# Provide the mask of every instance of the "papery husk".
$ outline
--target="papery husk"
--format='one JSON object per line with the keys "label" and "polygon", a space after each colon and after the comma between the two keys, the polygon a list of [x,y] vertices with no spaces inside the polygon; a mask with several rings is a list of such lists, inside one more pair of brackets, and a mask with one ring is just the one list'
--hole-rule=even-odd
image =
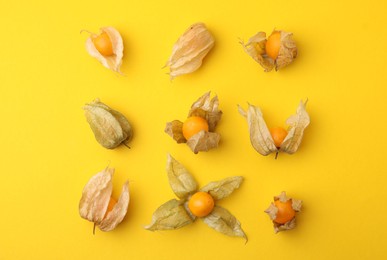
{"label": "papery husk", "polygon": [[[297,53],[298,51],[295,42],[292,38],[293,33],[283,31],[279,31],[281,35],[280,37],[281,39],[281,44],[277,59],[275,61],[275,69],[278,70],[288,65],[293,62],[293,60],[297,57]],[[275,32],[277,31],[272,31]]]}
{"label": "papery husk", "polygon": [[194,153],[196,154],[201,151],[208,151],[211,149],[218,147],[218,146],[220,139],[220,134],[216,133],[208,132],[202,130],[188,139],[187,144]]}
{"label": "papery husk", "polygon": [[233,177],[225,178],[225,179],[218,181],[209,183],[202,188],[201,187],[200,191],[207,192],[216,200],[219,200],[228,197],[235,189],[239,188],[240,184],[244,181],[242,176],[235,176]]}
{"label": "papery husk", "polygon": [[265,156],[271,153],[279,151],[278,150],[275,145],[271,135],[267,126],[263,118],[262,112],[258,107],[248,104],[248,108],[246,113],[239,105],[238,107],[239,113],[247,119],[250,136],[250,140],[252,145],[256,151]]}
{"label": "papery husk", "polygon": [[129,183],[127,180],[126,182],[123,186],[121,194],[118,201],[117,202],[114,206],[113,208],[107,215],[98,225],[99,229],[103,231],[110,231],[116,228],[117,225],[122,222],[127,213],[128,208],[130,199],[129,187]]}
{"label": "papery husk", "polygon": [[202,131],[194,135],[187,140],[184,137],[182,131],[183,124],[180,120],[176,120],[167,123],[164,131],[174,139],[178,143],[182,143],[186,142],[189,147],[195,154],[201,151],[207,151],[218,146],[220,139],[221,135],[214,132],[217,125],[222,115],[222,111],[219,110],[219,101],[217,96],[210,98],[210,92],[207,92],[192,104],[189,112],[188,117],[196,116],[204,118],[207,122],[209,126],[209,132]]}
{"label": "papery husk", "polygon": [[199,116],[203,118],[208,122],[209,128],[209,132],[214,132],[217,125],[220,120],[222,115],[222,111],[219,110],[219,100],[217,96],[214,96],[211,100],[210,96],[211,92],[207,92],[192,104],[191,108],[188,114],[188,117],[195,116]]}
{"label": "papery husk", "polygon": [[166,168],[168,176],[169,183],[173,191],[178,198],[182,199],[186,198],[197,190],[197,183],[192,175],[187,171],[185,167],[176,160],[168,153],[167,164]]}
{"label": "papery husk", "polygon": [[298,149],[301,143],[303,136],[304,131],[306,127],[310,124],[310,118],[305,108],[307,101],[304,104],[302,100],[297,109],[296,114],[288,118],[286,122],[289,126],[287,135],[281,145],[280,150],[281,151],[291,154],[295,153]]}
{"label": "papery husk", "polygon": [[176,42],[173,47],[172,53],[166,65],[170,67],[170,76],[171,80],[178,76],[189,73],[193,72],[198,69],[201,65],[204,58],[212,48],[214,45],[214,38],[203,23],[197,23],[190,26]]}
{"label": "papery husk", "polygon": [[127,145],[132,138],[133,133],[132,128],[130,124],[126,118],[121,113],[117,111],[112,109],[105,104],[96,99],[96,100],[84,106],[85,114],[87,120],[94,134],[97,141],[104,147],[108,149],[112,149],[118,146],[123,143]]}
{"label": "papery husk", "polygon": [[265,72],[268,72],[272,70],[275,66],[275,61],[267,55],[265,50],[267,38],[266,40],[266,33],[264,32],[258,32],[258,33],[251,37],[246,44],[242,41],[240,42],[242,45],[246,53],[251,57],[264,68]]}
{"label": "papery husk", "polygon": [[203,218],[202,218],[204,222],[205,223],[210,227],[214,229],[219,232],[229,236],[244,237],[247,242],[247,237],[241,227],[241,225],[239,221],[227,210],[219,206],[215,206],[213,210],[210,214]]}
{"label": "papery husk", "polygon": [[275,60],[268,56],[265,49],[267,40],[266,37],[266,33],[262,32],[259,32],[250,38],[246,44],[242,41],[240,41],[246,53],[254,59],[258,63],[264,68],[265,72],[269,72],[274,68],[278,70],[292,63],[297,56],[297,48],[295,42],[292,38],[293,34],[288,32],[282,31],[278,31],[274,30],[271,34],[278,32],[280,33],[280,37],[281,45],[279,51],[278,56]]}
{"label": "papery husk", "polygon": [[[296,216],[287,222],[283,224],[277,223],[274,221],[278,212],[278,208],[276,207],[274,203],[271,203],[269,207],[265,211],[269,216],[273,223],[273,225],[275,233],[279,233],[278,232],[292,229],[296,227]],[[286,194],[283,190],[280,195],[274,197],[274,201],[279,200],[284,203],[288,201],[288,200],[292,200],[292,207],[295,212],[297,212],[301,211],[302,204],[302,200],[297,200],[286,196]]]}
{"label": "papery husk", "polygon": [[112,191],[112,177],[114,173],[114,168],[107,168],[92,177],[85,186],[83,190],[81,199],[79,203],[79,212],[81,217],[95,223],[99,224],[103,219],[107,210],[108,205],[111,197]]}
{"label": "papery husk", "polygon": [[192,223],[193,220],[185,209],[183,200],[172,199],[159,207],[153,214],[151,224],[150,224],[144,228],[151,231],[164,230],[173,230],[178,229]]}
{"label": "papery husk", "polygon": [[106,32],[110,39],[112,44],[113,55],[109,56],[105,56],[100,53],[96,48],[94,44],[92,39],[97,36],[95,34],[91,34],[91,35],[86,41],[86,49],[90,55],[100,61],[103,66],[116,72],[121,73],[120,71],[121,63],[122,65],[123,51],[124,47],[122,38],[119,32],[115,28],[111,27],[104,27],[100,29],[100,33]]}
{"label": "papery husk", "polygon": [[183,122],[182,122],[178,120],[173,120],[175,121],[169,122],[167,123],[164,131],[169,135],[178,143],[186,143],[187,140],[185,138],[182,132]]}

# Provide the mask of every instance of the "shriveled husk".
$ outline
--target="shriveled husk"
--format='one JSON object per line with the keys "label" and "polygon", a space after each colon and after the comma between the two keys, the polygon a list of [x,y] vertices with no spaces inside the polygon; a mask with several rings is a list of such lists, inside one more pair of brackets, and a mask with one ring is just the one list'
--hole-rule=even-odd
{"label": "shriveled husk", "polygon": [[204,118],[207,122],[209,126],[209,132],[201,131],[189,138],[189,140],[185,139],[182,132],[183,123],[179,120],[175,120],[167,123],[165,128],[165,132],[169,135],[178,143],[186,143],[195,154],[202,151],[208,151],[218,146],[220,139],[220,134],[214,132],[217,125],[222,115],[222,111],[219,110],[219,101],[217,96],[210,98],[210,92],[207,92],[192,104],[192,105],[187,117],[196,116]]}
{"label": "shriveled husk", "polygon": [[92,130],[97,141],[104,147],[108,149],[113,149],[122,144],[128,145],[133,135],[132,128],[129,122],[124,115],[117,111],[112,109],[97,99],[89,103],[84,106],[85,114],[87,120]]}
{"label": "shriveled husk", "polygon": [[[278,223],[274,221],[278,212],[278,208],[276,207],[274,203],[271,203],[269,207],[265,211],[269,216],[273,223],[275,233],[277,233],[281,231],[289,230],[295,228],[296,224],[296,216],[290,220],[283,224]],[[283,190],[280,195],[274,197],[274,201],[278,200],[284,203],[291,199],[292,203],[292,207],[293,209],[296,213],[301,211],[302,204],[301,200],[294,199],[286,196],[286,194]]]}
{"label": "shriveled husk", "polygon": [[79,205],[79,212],[81,217],[94,223],[103,231],[111,231],[121,222],[127,213],[130,198],[129,193],[129,185],[128,180],[123,186],[120,198],[111,211],[106,215],[112,192],[112,179],[114,172],[114,168],[107,168],[95,175],[94,175],[84,187]]}
{"label": "shriveled husk", "polygon": [[249,127],[250,139],[252,145],[256,151],[265,156],[270,154],[279,152],[279,151],[291,154],[295,153],[298,149],[302,141],[305,128],[309,125],[310,119],[305,107],[307,102],[301,101],[297,109],[296,114],[289,117],[286,122],[289,126],[288,129],[288,133],[281,145],[279,149],[275,146],[274,141],[264,120],[261,110],[256,106],[248,104],[248,108],[245,112],[242,107],[238,106],[239,113],[246,118]]}
{"label": "shriveled husk", "polygon": [[171,80],[178,76],[196,71],[202,64],[202,61],[214,45],[214,38],[203,23],[197,23],[190,26],[179,38],[173,47],[171,56],[166,64],[170,69],[170,73],[169,73]]}
{"label": "shriveled husk", "polygon": [[91,34],[89,38],[86,41],[86,49],[90,55],[98,60],[103,66],[116,72],[121,73],[120,71],[121,63],[122,65],[123,51],[124,47],[122,38],[119,32],[115,28],[111,27],[104,27],[100,29],[100,33],[106,32],[109,37],[112,43],[113,55],[109,56],[105,56],[100,53],[96,48],[93,42],[93,37],[98,36],[95,34]]}
{"label": "shriveled husk", "polygon": [[295,42],[292,38],[292,33],[283,31],[277,31],[275,30],[271,33],[280,32],[280,37],[281,45],[279,51],[278,57],[274,60],[266,54],[266,43],[267,41],[265,32],[259,32],[250,38],[246,44],[242,40],[241,43],[246,53],[254,59],[258,63],[264,68],[265,72],[269,72],[274,68],[278,70],[292,63],[297,56],[297,48]]}

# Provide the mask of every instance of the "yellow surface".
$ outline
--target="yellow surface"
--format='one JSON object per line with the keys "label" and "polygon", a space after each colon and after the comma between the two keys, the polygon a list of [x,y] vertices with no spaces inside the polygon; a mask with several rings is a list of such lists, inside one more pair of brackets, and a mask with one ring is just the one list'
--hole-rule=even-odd
{"label": "yellow surface", "polygon": [[[4,1],[0,7],[1,36],[0,61],[1,156],[0,193],[1,212],[0,259],[383,259],[387,257],[386,230],[387,167],[385,162],[386,132],[387,28],[386,1],[245,1],[153,1],[38,1]],[[242,239],[227,237],[212,230],[200,221],[179,230],[152,233],[143,229],[157,207],[174,196],[168,184],[165,168],[167,152],[171,154],[188,168],[201,185],[233,175],[242,175],[246,180],[238,191],[220,203],[239,219],[249,239],[246,245]],[[246,121],[237,113],[237,103],[246,106],[247,102],[261,106],[268,125],[283,125],[286,118],[294,113],[299,101],[307,98],[311,122],[299,151],[295,155],[261,156],[250,146]],[[89,178],[108,165],[116,168],[113,194],[117,197],[124,181],[129,178],[131,187],[131,201],[128,214],[123,223],[113,232],[92,234],[92,224],[80,218],[77,209],[82,190]],[[163,131],[166,122],[175,119],[184,120],[192,102],[209,89],[219,96],[223,117],[217,130],[222,136],[219,149],[194,155],[187,146],[174,143]],[[170,54],[173,43],[188,26],[197,21],[205,22],[216,39],[216,45],[197,72],[170,81],[163,66]],[[264,73],[261,67],[245,54],[238,41],[247,39],[258,31],[272,32],[273,27],[293,32],[299,49],[299,56],[293,64],[279,72]],[[134,126],[135,134],[130,150],[124,147],[113,150],[105,150],[95,140],[83,114],[82,106],[97,97],[126,115]],[[104,68],[85,51],[84,45],[87,35],[78,33],[83,29],[94,31],[105,25],[115,26],[123,35],[125,49],[122,70],[125,76],[118,75]],[[274,234],[269,217],[262,212],[283,189],[290,195],[304,201],[304,209],[298,216],[298,225],[295,230]]]}

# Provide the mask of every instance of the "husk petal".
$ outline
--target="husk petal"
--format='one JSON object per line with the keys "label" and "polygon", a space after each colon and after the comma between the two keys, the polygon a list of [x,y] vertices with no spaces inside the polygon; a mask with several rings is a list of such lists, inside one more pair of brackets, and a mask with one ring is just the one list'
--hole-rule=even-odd
{"label": "husk petal", "polygon": [[183,122],[182,122],[178,120],[173,120],[175,121],[169,122],[167,123],[164,131],[169,135],[178,143],[184,143],[187,141],[184,136],[182,132],[182,130]]}
{"label": "husk petal", "polygon": [[304,103],[301,101],[297,109],[296,114],[288,118],[286,122],[289,126],[288,133],[280,147],[280,151],[282,151],[291,154],[295,153],[298,149],[301,143],[303,136],[304,131],[306,127],[310,124],[310,119],[308,114],[305,108],[307,102]]}
{"label": "husk petal", "polygon": [[122,39],[120,34],[115,28],[111,27],[105,27],[100,29],[101,33],[105,31],[108,35],[112,43],[113,55],[109,56],[105,56],[100,53],[96,48],[92,40],[93,34],[86,40],[86,49],[90,55],[100,61],[103,66],[116,72],[120,73],[120,68],[122,63],[123,53],[124,48]]}
{"label": "husk petal", "polygon": [[247,112],[243,110],[239,105],[238,107],[239,113],[247,119],[250,135],[250,140],[252,145],[256,151],[265,156],[273,152],[277,152],[278,150],[275,145],[268,128],[263,118],[262,112],[259,108],[249,104],[248,107]]}
{"label": "husk petal", "polygon": [[200,191],[208,192],[215,200],[219,200],[228,197],[235,189],[239,188],[240,184],[244,181],[242,176],[235,176],[233,177],[226,178],[224,179],[219,181],[213,182],[208,183],[207,185],[200,189]]}
{"label": "husk petal", "polygon": [[214,45],[214,39],[203,23],[197,23],[190,26],[176,42],[173,47],[172,53],[166,65],[170,67],[170,73],[171,80],[177,76],[193,72],[198,69],[201,65],[204,58],[212,48]]}
{"label": "husk petal", "polygon": [[247,242],[247,237],[241,227],[241,225],[239,221],[227,210],[219,206],[215,206],[213,210],[210,214],[203,218],[204,223],[205,223],[210,227],[214,229],[219,232],[229,236],[244,237]]}
{"label": "husk petal", "polygon": [[191,137],[187,142],[187,144],[190,148],[195,154],[202,151],[208,151],[211,149],[218,147],[218,146],[220,139],[220,134],[211,132],[207,132],[203,130],[196,134]]}
{"label": "husk petal", "polygon": [[182,199],[186,198],[197,190],[197,183],[192,175],[187,171],[185,167],[176,160],[168,153],[167,164],[166,168],[168,176],[169,183],[173,191],[178,198]]}
{"label": "husk petal", "polygon": [[107,216],[102,220],[98,226],[102,231],[110,231],[114,229],[119,223],[121,223],[125,216],[126,216],[130,199],[129,186],[129,182],[127,181],[123,186],[121,194],[118,201],[113,208],[111,212],[109,212]]}
{"label": "husk petal", "polygon": [[214,96],[211,100],[210,96],[211,92],[207,92],[196,101],[192,104],[191,108],[188,114],[188,117],[195,116],[199,116],[205,118],[208,123],[210,132],[214,132],[217,125],[220,120],[222,115],[222,111],[219,110],[219,100],[217,96]]}
{"label": "husk petal", "polygon": [[242,45],[246,53],[251,57],[264,68],[265,72],[268,72],[272,70],[275,66],[275,61],[271,58],[267,56],[265,52],[266,38],[266,33],[264,32],[258,32],[258,33],[251,37],[246,44],[242,41],[240,42]]}
{"label": "husk petal", "polygon": [[83,190],[81,199],[79,203],[79,212],[81,217],[95,223],[99,224],[103,219],[105,215],[111,195],[112,191],[112,177],[114,173],[114,168],[107,168],[93,176],[85,186]]}
{"label": "husk petal", "polygon": [[187,212],[184,206],[184,201],[180,201],[175,199],[172,199],[159,207],[153,214],[151,223],[144,228],[151,231],[164,230],[173,230],[178,229],[192,223],[194,221]]}
{"label": "husk petal", "polygon": [[277,59],[275,61],[275,69],[278,70],[288,65],[293,62],[293,61],[297,56],[297,48],[295,42],[292,38],[293,34],[289,32],[279,31],[281,35],[281,44]]}

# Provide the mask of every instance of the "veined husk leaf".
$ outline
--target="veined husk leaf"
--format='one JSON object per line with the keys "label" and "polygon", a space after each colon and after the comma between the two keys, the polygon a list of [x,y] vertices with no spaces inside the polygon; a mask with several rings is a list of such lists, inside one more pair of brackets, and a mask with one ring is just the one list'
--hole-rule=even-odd
{"label": "veined husk leaf", "polygon": [[273,152],[277,152],[278,150],[275,145],[271,135],[267,126],[263,118],[262,112],[258,107],[248,104],[248,108],[246,112],[238,105],[239,113],[247,119],[250,136],[250,140],[252,145],[256,151],[265,156]]}
{"label": "veined husk leaf", "polygon": [[208,151],[211,149],[218,147],[218,146],[220,139],[220,134],[211,132],[201,131],[191,137],[187,142],[187,144],[194,153],[196,154],[201,151]]}
{"label": "veined husk leaf", "polygon": [[288,118],[286,122],[289,126],[288,133],[286,137],[281,145],[280,150],[285,152],[291,154],[295,153],[298,149],[302,140],[305,128],[309,125],[310,121],[309,115],[306,111],[305,107],[307,102],[304,103],[301,101],[297,109],[296,114]]}
{"label": "veined husk leaf", "polygon": [[112,177],[114,173],[114,168],[107,168],[92,177],[85,186],[83,190],[81,199],[79,205],[79,212],[81,217],[90,221],[98,224],[102,221],[104,217],[111,197],[112,191]]}
{"label": "veined husk leaf", "polygon": [[212,212],[207,216],[203,218],[203,221],[210,227],[214,229],[219,232],[229,236],[244,237],[247,241],[247,238],[243,230],[242,230],[240,222],[228,211],[225,209],[219,206],[215,206]]}
{"label": "veined husk leaf", "polygon": [[[289,230],[295,228],[296,224],[296,216],[287,222],[283,224],[277,223],[274,221],[276,218],[278,212],[278,208],[276,207],[274,203],[271,203],[269,207],[265,211],[269,216],[273,223],[273,225],[275,233],[277,233],[281,231]],[[286,194],[283,190],[280,195],[274,197],[274,201],[279,200],[284,203],[291,199],[292,203],[292,206],[293,210],[297,212],[301,211],[302,204],[301,200],[294,199],[286,196]]]}
{"label": "veined husk leaf", "polygon": [[111,27],[104,27],[100,29],[100,33],[106,32],[109,37],[112,43],[113,55],[109,56],[105,56],[100,53],[96,48],[93,42],[93,38],[97,36],[91,33],[90,37],[86,40],[86,49],[90,55],[98,60],[103,66],[116,72],[121,73],[120,71],[121,63],[122,65],[123,51],[124,47],[122,38],[119,32],[115,28]]}
{"label": "veined husk leaf", "polygon": [[251,37],[246,44],[242,41],[241,42],[242,45],[246,53],[251,57],[264,68],[265,72],[268,72],[272,70],[275,66],[275,62],[273,59],[266,55],[265,47],[266,43],[266,33],[264,32],[258,32],[258,33]]}
{"label": "veined husk leaf", "polygon": [[188,117],[195,116],[199,116],[203,118],[208,122],[209,128],[209,132],[214,132],[217,125],[220,120],[222,115],[222,111],[219,110],[219,100],[217,96],[214,96],[211,100],[210,96],[210,92],[207,92],[196,101],[192,104],[191,108],[188,114]]}
{"label": "veined husk leaf", "polygon": [[178,229],[192,223],[194,221],[187,212],[184,206],[184,201],[180,200],[172,199],[159,207],[153,214],[151,224],[150,224],[144,228],[151,231],[162,230],[171,230]]}
{"label": "veined husk leaf", "polygon": [[169,183],[172,189],[178,198],[182,199],[186,198],[197,190],[197,183],[192,175],[187,171],[185,167],[176,160],[168,153],[167,164],[166,168],[168,176]]}
{"label": "veined husk leaf", "polygon": [[278,70],[288,65],[293,62],[293,60],[297,57],[297,53],[298,51],[295,42],[292,38],[293,33],[283,31],[279,31],[281,35],[281,44],[277,59],[275,61],[275,69]]}
{"label": "veined husk leaf", "polygon": [[250,38],[246,44],[242,41],[240,41],[246,53],[254,59],[258,63],[264,68],[265,72],[271,71],[274,67],[277,71],[278,70],[286,66],[292,62],[296,58],[297,54],[297,48],[295,43],[292,37],[292,33],[287,32],[283,31],[278,31],[274,30],[272,33],[280,32],[280,47],[279,51],[278,56],[275,60],[270,57],[266,54],[266,33],[262,32],[259,32]]}
{"label": "veined husk leaf", "polygon": [[169,122],[167,123],[164,131],[169,135],[178,143],[186,143],[187,140],[185,138],[182,132],[183,122],[182,122],[178,120],[173,120],[175,121]]}
{"label": "veined husk leaf", "polygon": [[104,147],[110,149],[116,148],[118,146],[123,143],[126,144],[131,140],[133,135],[132,128],[130,124],[126,118],[121,113],[117,111],[112,109],[105,104],[96,99],[96,100],[84,106],[85,114],[87,120],[94,134],[97,141]]}
{"label": "veined husk leaf", "polygon": [[167,123],[165,128],[165,132],[169,135],[178,143],[186,143],[195,154],[201,151],[207,151],[218,146],[220,139],[220,135],[214,132],[217,125],[222,115],[222,111],[219,110],[219,101],[217,96],[210,98],[210,92],[207,92],[192,104],[191,108],[188,114],[188,117],[194,116],[198,116],[204,118],[208,122],[209,128],[209,132],[202,131],[194,135],[188,140],[185,139],[182,132],[183,123],[179,120],[175,120]]}
{"label": "veined husk leaf", "polygon": [[235,189],[239,188],[239,187],[243,180],[243,176],[233,176],[235,177],[230,177],[219,181],[211,182],[206,185],[202,188],[201,187],[200,191],[208,192],[215,200],[219,200],[228,197]]}
{"label": "veined husk leaf", "polygon": [[122,222],[127,213],[128,208],[130,199],[129,187],[129,183],[127,180],[126,182],[123,186],[121,194],[118,201],[114,206],[112,210],[107,215],[98,225],[99,229],[103,231],[110,231],[114,229],[118,224]]}
{"label": "veined husk leaf", "polygon": [[203,23],[197,23],[190,26],[176,42],[173,47],[172,53],[166,65],[170,67],[170,76],[171,80],[178,76],[189,73],[193,72],[198,69],[201,65],[204,58],[212,48],[214,45],[214,38]]}

